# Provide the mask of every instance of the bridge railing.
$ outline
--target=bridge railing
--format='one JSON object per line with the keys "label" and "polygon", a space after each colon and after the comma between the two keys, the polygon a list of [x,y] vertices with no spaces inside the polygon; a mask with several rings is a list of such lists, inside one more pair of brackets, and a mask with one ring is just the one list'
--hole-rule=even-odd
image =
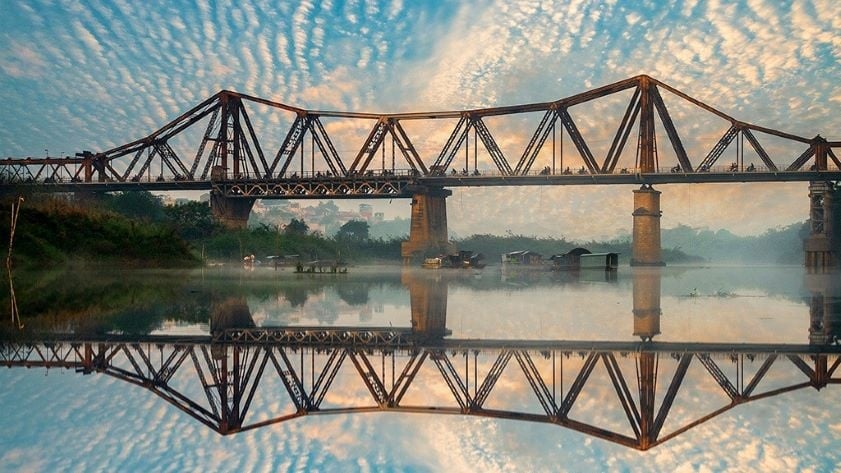
{"label": "bridge railing", "polygon": [[[775,170],[763,165],[729,163],[696,170],[686,170],[676,166],[659,167],[654,173],[645,173],[639,168],[618,168],[610,172],[592,172],[585,167],[562,167],[537,169],[517,174],[508,174],[496,169],[450,170],[425,175],[414,169],[370,169],[364,172],[339,175],[326,171],[307,171],[288,172],[283,176],[275,176],[268,178],[261,174],[252,172],[224,173],[218,178],[228,181],[249,181],[258,182],[270,180],[279,180],[296,181],[364,179],[407,179],[425,177],[464,179],[495,177],[533,177],[613,175],[664,174],[732,174],[755,173],[794,174],[815,171],[807,167],[790,171],[783,167]],[[37,179],[12,174],[0,168],[0,184],[21,184],[56,185],[113,183],[122,182],[111,178],[100,181],[85,182],[78,177],[58,176]],[[153,183],[203,183],[208,181],[176,175],[145,175],[127,180],[126,183],[148,184]],[[841,171],[834,162],[829,162],[826,172],[837,172]]]}
{"label": "bridge railing", "polygon": [[[751,173],[794,173],[813,172],[813,169],[806,168],[789,171],[784,167],[780,169],[772,169],[766,166],[760,166],[748,164],[728,164],[693,170],[685,170],[677,166],[658,167],[655,172],[644,172],[639,168],[618,168],[610,172],[601,171],[593,173],[585,167],[572,167],[540,169],[518,174],[507,174],[495,169],[481,169],[465,171],[451,170],[438,176],[440,177],[467,178],[496,177],[527,176],[537,177],[560,176],[618,175],[632,174],[695,174],[699,173],[720,174]],[[831,163],[825,172],[838,172],[840,168]]]}
{"label": "bridge railing", "polygon": [[[373,169],[363,172],[348,172],[348,174],[334,174],[329,171],[318,170],[314,171],[309,170],[303,171],[291,171],[282,176],[273,176],[268,179],[277,180],[314,180],[322,179],[326,180],[331,179],[376,178],[403,178],[420,177],[422,174],[418,171],[411,169]],[[267,179],[263,174],[252,172],[241,172],[236,174],[229,172],[220,176],[222,180],[246,180],[261,181]]]}

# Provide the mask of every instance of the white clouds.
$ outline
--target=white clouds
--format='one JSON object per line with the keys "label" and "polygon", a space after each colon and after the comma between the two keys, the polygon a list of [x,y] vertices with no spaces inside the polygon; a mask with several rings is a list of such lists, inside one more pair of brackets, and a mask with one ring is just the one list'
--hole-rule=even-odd
{"label": "white clouds", "polygon": [[[576,0],[560,5],[554,2],[487,0],[469,5],[443,4],[429,7],[399,0],[383,3],[369,1],[285,3],[279,6],[265,1],[219,2],[200,1],[193,6],[152,5],[145,7],[121,0],[113,2],[94,2],[87,9],[72,1],[32,8],[27,2],[10,3],[10,10],[22,25],[0,37],[0,78],[4,83],[0,96],[16,108],[32,112],[2,127],[0,155],[32,154],[44,148],[100,148],[129,141],[223,87],[315,108],[398,110],[477,107],[550,100],[639,73],[649,73],[740,118],[776,128],[792,126],[795,133],[830,135],[841,126],[833,108],[841,101],[841,94],[833,80],[841,71],[841,3],[830,0],[797,1],[786,7],[771,0],[680,2],[658,6],[654,15],[650,5]],[[505,138],[511,149],[524,147],[513,135]],[[86,124],[81,131],[69,125],[81,120]],[[49,138],[37,130],[52,129]]]}

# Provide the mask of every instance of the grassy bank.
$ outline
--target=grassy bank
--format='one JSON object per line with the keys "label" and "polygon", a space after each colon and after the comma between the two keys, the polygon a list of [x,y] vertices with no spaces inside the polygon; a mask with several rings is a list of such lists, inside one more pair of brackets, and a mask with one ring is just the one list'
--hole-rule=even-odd
{"label": "grassy bank", "polygon": [[[199,262],[187,243],[170,228],[135,219],[93,207],[80,205],[53,198],[28,198],[23,204],[19,214],[13,249],[13,263],[17,268],[56,267],[71,264],[101,264],[140,267],[171,267],[195,265]],[[0,206],[0,241],[6,246],[9,240],[11,213],[11,201],[2,201]]]}

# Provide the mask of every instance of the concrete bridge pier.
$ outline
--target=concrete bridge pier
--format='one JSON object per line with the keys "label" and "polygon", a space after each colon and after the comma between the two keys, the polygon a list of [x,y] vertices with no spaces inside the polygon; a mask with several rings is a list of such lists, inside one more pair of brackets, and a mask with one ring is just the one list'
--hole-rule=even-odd
{"label": "concrete bridge pier", "polygon": [[221,194],[211,192],[210,198],[211,214],[216,221],[228,228],[235,229],[242,229],[246,228],[250,212],[256,199],[243,197],[227,197]]}
{"label": "concrete bridge pier", "polygon": [[841,192],[832,182],[818,182],[812,181],[809,186],[810,210],[810,233],[804,241],[805,264],[809,269],[820,270],[841,266]]}
{"label": "concrete bridge pier", "polygon": [[404,241],[401,246],[401,254],[404,264],[411,264],[412,260],[421,258],[425,255],[434,254],[449,254],[455,252],[455,247],[448,239],[446,204],[446,197],[450,196],[453,192],[440,188],[419,186],[406,189],[412,194],[410,232],[408,241]]}
{"label": "concrete bridge pier", "polygon": [[633,233],[631,262],[631,266],[665,266],[661,254],[660,220],[662,212],[660,210],[660,192],[655,190],[649,185],[644,185],[639,189],[634,191]]}

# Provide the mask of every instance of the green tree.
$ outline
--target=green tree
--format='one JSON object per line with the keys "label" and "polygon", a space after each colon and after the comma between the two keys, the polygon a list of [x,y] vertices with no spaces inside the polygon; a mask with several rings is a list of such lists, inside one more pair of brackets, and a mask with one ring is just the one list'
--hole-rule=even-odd
{"label": "green tree", "polygon": [[368,240],[369,236],[369,225],[366,221],[358,220],[351,220],[341,226],[335,238],[342,240],[359,242]]}
{"label": "green tree", "polygon": [[212,218],[210,207],[207,203],[192,201],[184,204],[164,207],[165,214],[170,223],[181,237],[190,240],[194,240],[211,236],[215,225]]}
{"label": "green tree", "polygon": [[136,218],[155,222],[164,221],[164,206],[159,198],[146,191],[131,191],[112,194],[106,201],[106,205],[108,209],[125,216],[132,218]]}
{"label": "green tree", "polygon": [[307,235],[309,231],[309,227],[304,221],[303,219],[300,220],[293,218],[288,225],[284,228],[284,234],[289,235],[301,235],[299,236]]}

